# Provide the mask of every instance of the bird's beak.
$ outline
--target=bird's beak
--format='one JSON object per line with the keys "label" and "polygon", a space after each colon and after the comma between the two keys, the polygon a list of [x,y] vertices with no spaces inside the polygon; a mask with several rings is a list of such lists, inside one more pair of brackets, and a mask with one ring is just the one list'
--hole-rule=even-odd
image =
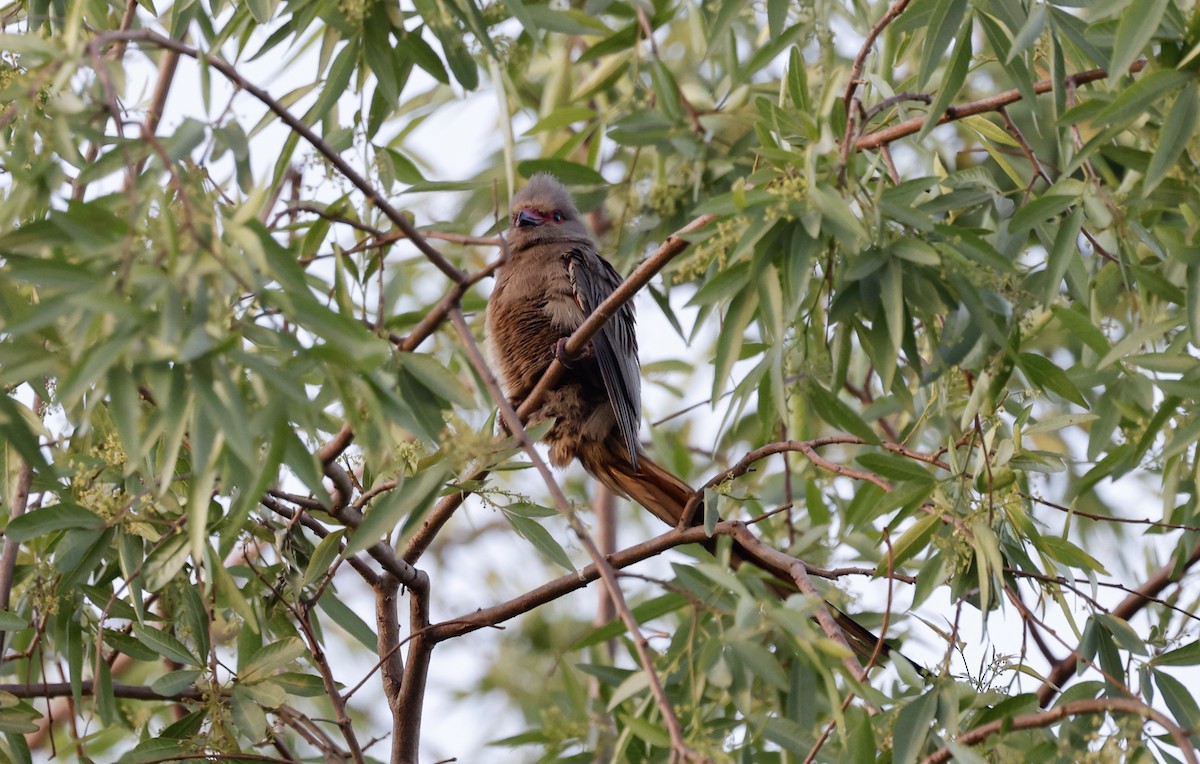
{"label": "bird's beak", "polygon": [[535,210],[528,208],[523,208],[514,215],[514,227],[521,227],[540,226],[545,222],[546,218]]}

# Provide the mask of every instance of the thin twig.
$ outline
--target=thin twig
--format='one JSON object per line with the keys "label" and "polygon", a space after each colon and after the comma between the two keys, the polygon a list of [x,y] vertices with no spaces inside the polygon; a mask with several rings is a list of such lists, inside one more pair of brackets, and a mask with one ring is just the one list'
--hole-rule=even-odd
{"label": "thin twig", "polygon": [[[960,105],[948,107],[935,123],[940,125],[978,114],[995,111],[1023,99],[1020,89],[1013,89],[986,98]],[[854,143],[856,150],[862,150],[876,148],[920,131],[926,122],[928,117],[922,116],[909,119],[887,128],[860,137]],[[1093,69],[1070,75],[1064,81],[1069,86],[1076,86],[1104,79],[1109,75],[1105,69]],[[1034,83],[1034,93],[1040,95],[1053,91],[1054,83],[1048,79]],[[1143,59],[1135,62],[1130,68],[1130,73],[1137,73],[1146,66],[1147,62]]]}
{"label": "thin twig", "polygon": [[[958,735],[955,741],[959,746],[975,745],[998,733],[1048,727],[1070,717],[1089,714],[1112,714],[1117,713],[1136,716],[1153,721],[1164,728],[1189,764],[1198,764],[1195,746],[1190,743],[1187,732],[1163,714],[1138,700],[1115,698],[1100,698],[1071,701],[1049,710],[998,719]],[[923,764],[941,764],[950,760],[954,752],[948,747],[943,747],[923,760]]]}
{"label": "thin twig", "polygon": [[[1171,562],[1161,567],[1134,592],[1125,598],[1112,610],[1112,614],[1126,621],[1130,619],[1169,586],[1177,583],[1186,572],[1200,560],[1200,542],[1197,542],[1182,565]],[[1040,706],[1046,707],[1061,690],[1063,685],[1075,674],[1078,654],[1075,650],[1073,653],[1052,666],[1037,694]]]}
{"label": "thin twig", "polygon": [[419,231],[372,184],[308,126],[263,89],[244,78],[233,65],[221,58],[212,55],[173,39],[145,29],[139,30],[110,32],[99,35],[88,43],[88,47],[100,50],[110,44],[124,41],[149,43],[204,62],[234,84],[260,101],[292,130],[301,136],[328,161],[399,229],[404,233],[427,259],[453,281],[462,282],[467,277],[426,241]]}
{"label": "thin twig", "polygon": [[866,125],[866,118],[855,119],[856,111],[852,107],[856,99],[856,92],[862,82],[860,78],[867,58],[876,40],[886,27],[905,10],[911,0],[897,0],[884,14],[869,31],[853,62],[843,99],[847,120],[845,131],[840,145],[840,157],[839,184],[844,184],[853,136],[858,128]]}

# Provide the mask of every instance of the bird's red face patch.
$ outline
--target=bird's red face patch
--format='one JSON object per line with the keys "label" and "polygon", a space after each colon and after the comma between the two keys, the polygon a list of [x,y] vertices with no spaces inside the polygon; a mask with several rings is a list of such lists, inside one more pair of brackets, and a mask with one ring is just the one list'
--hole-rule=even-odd
{"label": "bird's red face patch", "polygon": [[534,208],[523,208],[512,213],[512,227],[533,227],[540,226],[548,222],[557,223],[561,223],[566,218],[560,210],[554,210],[546,213]]}

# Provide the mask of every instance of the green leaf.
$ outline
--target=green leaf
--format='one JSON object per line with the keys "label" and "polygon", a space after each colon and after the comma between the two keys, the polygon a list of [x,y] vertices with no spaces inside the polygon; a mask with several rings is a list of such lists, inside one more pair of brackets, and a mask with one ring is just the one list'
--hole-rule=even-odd
{"label": "green leaf", "polygon": [[6,538],[17,544],[60,530],[71,529],[82,529],[97,530],[105,527],[105,521],[100,516],[78,505],[65,503],[42,508],[13,519],[8,525],[5,532]]}
{"label": "green leaf", "polygon": [[763,735],[765,739],[798,756],[805,756],[813,747],[813,739],[811,734],[792,719],[772,716],[766,719],[763,725]]}
{"label": "green leaf", "polygon": [[427,73],[444,86],[449,84],[449,76],[441,60],[431,46],[421,36],[421,27],[417,27],[406,34],[402,35],[396,44],[395,55],[399,58],[414,65]]}
{"label": "green leaf", "polygon": [[745,9],[745,3],[740,0],[725,0],[721,4],[714,19],[709,24],[707,43],[707,55],[711,54],[712,49],[718,40],[722,40],[734,20],[741,11]]}
{"label": "green leaf", "polygon": [[967,0],[936,0],[929,23],[925,28],[926,33],[920,65],[918,71],[917,90],[925,90],[934,71],[943,61],[947,50],[956,33],[962,33],[963,20],[967,7]]}
{"label": "green leaf", "polygon": [[606,183],[605,178],[592,168],[570,161],[559,159],[538,159],[522,161],[517,166],[518,171],[524,178],[530,178],[537,173],[547,173],[554,176],[561,182],[567,185],[602,185]]}
{"label": "green leaf", "polygon": [[[322,611],[328,614],[339,627],[343,629],[357,641],[365,647],[373,651],[378,650],[378,637],[371,627],[358,616],[331,588],[327,588],[318,603]],[[273,677],[271,681],[278,681],[278,677]]]}
{"label": "green leaf", "polygon": [[1185,685],[1173,676],[1160,671],[1152,671],[1155,681],[1164,702],[1175,717],[1180,726],[1192,731],[1193,741],[1196,730],[1200,729],[1200,707],[1198,707],[1194,693]]}
{"label": "green leaf", "polygon": [[934,476],[924,467],[910,459],[896,455],[883,453],[867,453],[857,456],[855,460],[861,465],[885,478],[897,481],[914,481],[922,483],[934,483]]}
{"label": "green leaf", "polygon": [[719,492],[709,488],[704,489],[704,497],[701,505],[703,524],[706,536],[711,538],[715,531],[715,526],[720,520],[720,512],[723,495]]}
{"label": "green leaf", "polygon": [[1045,274],[1046,281],[1042,296],[1043,303],[1053,304],[1058,294],[1060,284],[1072,262],[1078,254],[1077,240],[1082,225],[1083,211],[1081,206],[1077,206],[1058,229],[1054,242],[1049,254]]}
{"label": "green leaf", "polygon": [[1111,347],[1105,334],[1091,322],[1083,312],[1060,305],[1054,305],[1051,310],[1062,325],[1085,345],[1099,355],[1107,354]]}
{"label": "green leaf", "polygon": [[273,3],[269,0],[249,0],[247,6],[253,18],[259,24],[267,24],[270,20],[273,8]]}
{"label": "green leaf", "polygon": [[838,238],[842,245],[851,250],[857,249],[868,239],[861,222],[854,214],[845,198],[829,189],[821,186],[814,186],[810,191],[810,199],[815,207],[820,210],[822,227],[827,228]]}
{"label": "green leaf", "polygon": [[346,533],[346,529],[339,529],[321,540],[312,554],[301,582],[301,586],[311,586],[324,578],[332,568],[334,561],[338,558],[342,539]]}
{"label": "green leaf", "polygon": [[1157,666],[1175,666],[1200,664],[1200,641],[1192,641],[1182,646],[1156,656],[1151,660],[1151,664]]}
{"label": "green leaf", "polygon": [[253,653],[245,663],[239,667],[239,682],[250,683],[263,680],[270,676],[277,670],[291,663],[306,653],[307,649],[301,640],[293,638],[268,643]]}
{"label": "green leaf", "polygon": [[1112,87],[1116,87],[1120,79],[1143,52],[1157,30],[1166,10],[1169,0],[1139,0],[1120,15],[1113,46],[1112,60],[1109,65],[1108,84]]}
{"label": "green leaf", "polygon": [[[889,564],[897,566],[921,551],[925,546],[927,541],[941,524],[942,516],[935,512],[923,515],[897,538],[892,543],[891,549],[892,557]],[[886,573],[886,564],[881,563],[878,567],[881,573]]]}
{"label": "green leaf", "polygon": [[363,26],[363,57],[370,70],[375,76],[380,98],[391,105],[399,101],[400,85],[395,64],[395,55],[390,37],[390,25],[387,20],[383,4],[373,5]]}
{"label": "green leaf", "polygon": [[351,77],[357,65],[358,59],[358,47],[356,43],[352,42],[343,47],[331,66],[325,82],[315,103],[304,115],[304,121],[309,124],[313,124],[326,116],[334,106],[337,100],[347,91]]}
{"label": "green leaf", "polygon": [[199,660],[183,643],[171,634],[153,627],[138,625],[134,625],[133,634],[142,644],[162,656],[177,663],[187,666],[204,666],[203,661]]}
{"label": "green leaf", "polygon": [[1060,537],[1047,535],[1040,538],[1037,545],[1053,559],[1063,564],[1089,572],[1107,573],[1099,561],[1071,542]]}
{"label": "green leaf", "polygon": [[1076,196],[1046,194],[1018,208],[1009,221],[1009,230],[1014,234],[1031,228],[1060,214],[1078,201]]}
{"label": "green leaf", "polygon": [[40,728],[36,721],[43,716],[25,701],[19,701],[17,705],[0,709],[0,732],[6,733],[11,736],[22,736],[37,732]]}
{"label": "green leaf", "polygon": [[639,695],[648,689],[649,685],[648,677],[644,671],[634,671],[629,674],[614,691],[608,702],[608,710],[612,711],[629,698]]}
{"label": "green leaf", "polygon": [[1045,5],[1036,5],[1031,10],[1024,23],[1014,36],[1012,45],[1005,57],[1006,66],[1011,65],[1014,60],[1033,45],[1041,35],[1047,20]]}
{"label": "green leaf", "polygon": [[815,381],[811,381],[806,387],[813,409],[818,416],[832,426],[874,444],[879,442],[878,437],[870,426],[848,405]]}
{"label": "green leaf", "polygon": [[[687,605],[687,599],[676,593],[668,593],[651,599],[632,607],[631,611],[637,624],[645,624],[654,619],[675,611]],[[615,617],[606,624],[586,634],[570,645],[570,650],[582,650],[608,641],[625,633],[627,629],[623,620],[619,617]]]}
{"label": "green leaf", "polygon": [[1038,388],[1050,391],[1087,409],[1088,404],[1076,386],[1060,368],[1047,358],[1033,353],[1023,352],[1017,355],[1017,365],[1025,373],[1031,384]]}
{"label": "green leaf", "polygon": [[244,739],[256,742],[261,740],[267,728],[266,714],[258,703],[247,693],[243,687],[236,686],[230,694],[230,703],[233,723]]}
{"label": "green leaf", "polygon": [[1120,648],[1133,654],[1143,656],[1147,654],[1147,647],[1146,643],[1129,624],[1125,619],[1108,613],[1100,612],[1095,617],[1108,633],[1112,635]]}
{"label": "green leaf", "polygon": [[190,746],[185,748],[184,744],[181,740],[166,738],[151,738],[137,744],[133,749],[126,752],[117,760],[117,764],[155,764],[167,760],[180,760],[185,759],[193,752]]}
{"label": "green leaf", "polygon": [[103,633],[104,644],[132,658],[139,660],[156,660],[160,653],[149,648],[133,636],[123,632],[105,629]]}
{"label": "green leaf", "polygon": [[1094,115],[1093,121],[1097,127],[1112,125],[1119,126],[1141,117],[1150,106],[1162,100],[1166,93],[1186,85],[1190,79],[1185,74],[1174,70],[1159,70],[1141,77],[1132,85],[1121,90],[1114,100]]}
{"label": "green leaf", "polygon": [[894,728],[893,759],[894,764],[913,764],[924,749],[926,739],[930,731],[937,707],[938,697],[935,692],[927,692],[918,696],[900,709]]}
{"label": "green leaf", "polygon": [[475,398],[462,382],[434,357],[420,353],[398,353],[397,357],[399,364],[432,393],[441,399],[465,407],[469,407],[475,404]]}
{"label": "green leaf", "polygon": [[550,560],[569,571],[575,571],[575,567],[561,546],[545,528],[538,521],[522,516],[517,513],[504,511],[504,515],[515,531],[529,542]]}
{"label": "green leaf", "polygon": [[283,689],[287,694],[303,697],[315,697],[324,695],[325,690],[323,681],[320,677],[293,672],[283,672],[273,676],[269,682]]}
{"label": "green leaf", "polygon": [[1182,88],[1165,120],[1144,179],[1142,189],[1142,197],[1148,196],[1150,192],[1156,188],[1174,167],[1181,154],[1189,144],[1197,126],[1198,97],[1196,84],[1189,84]]}
{"label": "green leaf", "polygon": [[143,586],[150,591],[157,591],[168,584],[182,568],[186,562],[190,553],[189,538],[186,534],[177,533],[158,545],[147,558],[142,570]]}
{"label": "green leaf", "polygon": [[959,31],[958,38],[950,58],[948,68],[920,131],[914,139],[918,143],[924,141],[929,132],[936,126],[964,85],[972,57],[972,20],[968,17]]}
{"label": "green leaf", "polygon": [[544,5],[539,5],[536,12],[528,15],[529,20],[534,24],[534,28],[538,28],[551,32],[567,35],[587,36],[606,35],[612,31],[596,16],[581,10],[569,9],[561,10]]}
{"label": "green leaf", "polygon": [[165,696],[174,696],[194,686],[196,681],[204,673],[198,669],[190,669],[170,672],[154,680],[150,686],[153,691]]}
{"label": "green leaf", "polygon": [[386,156],[391,164],[391,172],[396,176],[396,180],[409,185],[425,183],[425,176],[421,175],[421,171],[408,157],[393,149],[387,149]]}
{"label": "green leaf", "polygon": [[744,340],[746,329],[758,306],[758,290],[748,283],[745,288],[734,297],[724,318],[720,334],[718,338],[713,372],[714,380],[711,400],[715,403],[719,400],[727,388],[733,364],[738,360]]}
{"label": "green leaf", "polygon": [[363,521],[354,531],[343,553],[344,558],[367,549],[392,532],[402,519],[415,512],[424,510],[440,490],[446,475],[446,466],[440,462],[426,469],[402,480],[395,489],[388,491],[376,499],[367,512]]}
{"label": "green leaf", "polygon": [[592,109],[585,106],[564,106],[556,109],[541,119],[526,131],[524,135],[530,135],[542,132],[547,132],[563,128],[578,122],[589,122],[596,118],[596,112]]}
{"label": "green leaf", "polygon": [[705,279],[687,303],[690,306],[713,305],[730,299],[744,288],[752,277],[751,264],[750,260],[744,260],[719,269],[711,278]]}

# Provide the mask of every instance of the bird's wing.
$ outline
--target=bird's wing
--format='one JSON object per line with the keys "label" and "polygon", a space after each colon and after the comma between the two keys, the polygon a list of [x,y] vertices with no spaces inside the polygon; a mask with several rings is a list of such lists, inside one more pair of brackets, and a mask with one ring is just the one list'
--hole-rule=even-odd
{"label": "bird's wing", "polygon": [[[638,436],[641,409],[640,396],[640,370],[635,325],[635,315],[632,303],[626,301],[591,340],[606,390],[615,413],[619,429],[629,452],[631,463],[636,468],[640,446]],[[568,253],[568,272],[575,296],[585,315],[590,315],[598,305],[616,289],[622,279],[611,265],[590,248],[575,248]]]}

